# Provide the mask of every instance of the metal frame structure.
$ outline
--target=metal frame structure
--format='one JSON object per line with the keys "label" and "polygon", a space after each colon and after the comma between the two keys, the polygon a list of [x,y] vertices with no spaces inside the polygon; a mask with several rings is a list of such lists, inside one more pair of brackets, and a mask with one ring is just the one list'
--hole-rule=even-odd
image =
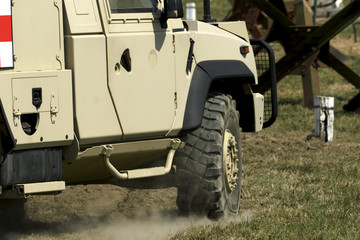
{"label": "metal frame structure", "polygon": [[[344,29],[355,21],[360,15],[360,0],[354,0],[333,17],[321,26],[316,26],[296,25],[287,15],[284,2],[275,0],[253,0],[251,2],[247,0],[241,2],[246,4],[259,9],[274,21],[265,37],[268,42],[279,40],[284,47],[286,55],[276,62],[276,69],[277,81],[281,80],[286,76],[291,74],[302,75],[308,70],[317,58],[332,68],[357,88],[360,89],[360,76],[356,73],[340,60],[334,48],[330,46],[329,41]],[[263,93],[269,89],[271,84],[270,80],[265,80],[258,85],[257,91]],[[344,109],[348,110],[360,107],[360,102],[355,99],[360,99],[360,94],[352,100]],[[241,7],[240,12],[244,10],[245,7]],[[234,20],[234,15],[229,19]]]}

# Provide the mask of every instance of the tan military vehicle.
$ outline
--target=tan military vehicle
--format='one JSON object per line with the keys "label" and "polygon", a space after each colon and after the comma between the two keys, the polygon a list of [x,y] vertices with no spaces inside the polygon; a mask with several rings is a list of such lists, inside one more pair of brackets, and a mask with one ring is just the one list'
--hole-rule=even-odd
{"label": "tan military vehicle", "polygon": [[[148,187],[150,183],[178,188],[177,205],[183,213],[195,212],[215,219],[227,214],[234,214],[238,212],[241,189],[241,158],[240,131],[257,132],[274,121],[274,117],[267,121],[264,112],[264,96],[251,90],[259,83],[254,50],[251,45],[244,22],[215,22],[185,21],[181,19],[183,10],[181,0],[58,0],[50,1],[0,0],[0,117],[1,139],[0,200],[2,215],[13,214],[8,205],[35,194],[56,194],[66,189],[64,184],[93,183],[110,183],[133,187]],[[270,56],[267,72],[273,72],[273,60]],[[254,42],[264,47],[272,54],[265,43]]]}

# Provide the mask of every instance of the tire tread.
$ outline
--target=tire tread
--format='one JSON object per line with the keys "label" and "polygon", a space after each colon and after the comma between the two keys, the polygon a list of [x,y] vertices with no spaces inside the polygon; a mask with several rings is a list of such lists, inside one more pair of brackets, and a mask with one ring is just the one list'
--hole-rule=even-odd
{"label": "tire tread", "polygon": [[176,160],[179,180],[177,204],[181,212],[187,213],[191,212],[203,214],[204,212],[210,218],[217,219],[225,214],[225,206],[226,202],[222,192],[224,191],[221,178],[222,174],[222,142],[224,130],[224,119],[226,112],[233,108],[235,103],[230,95],[215,93],[211,93],[205,105],[202,124],[198,129],[188,135],[185,140],[186,144],[185,148],[177,151]]}

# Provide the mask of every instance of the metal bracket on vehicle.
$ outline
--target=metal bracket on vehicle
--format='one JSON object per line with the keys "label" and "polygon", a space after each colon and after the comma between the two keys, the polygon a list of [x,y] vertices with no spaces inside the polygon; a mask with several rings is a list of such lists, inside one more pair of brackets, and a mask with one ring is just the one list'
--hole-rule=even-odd
{"label": "metal bracket on vehicle", "polygon": [[16,127],[21,124],[20,123],[21,112],[17,111],[14,110],[13,115],[14,124]]}
{"label": "metal bracket on vehicle", "polygon": [[13,105],[14,103],[13,110],[13,118],[14,124],[17,128],[18,125],[20,125],[20,120],[21,114],[18,104],[18,99],[15,95],[13,101],[14,102]]}
{"label": "metal bracket on vehicle", "polygon": [[103,145],[103,149],[101,154],[103,157],[104,163],[109,171],[115,178],[119,180],[134,179],[151,177],[164,175],[170,172],[172,165],[175,152],[178,148],[182,147],[182,142],[178,139],[171,139],[170,149],[167,155],[166,162],[164,167],[156,167],[140,169],[121,171],[119,171],[111,164],[110,159],[111,153],[115,148],[111,145]]}
{"label": "metal bracket on vehicle", "polygon": [[55,120],[57,116],[58,110],[58,101],[57,96],[53,93],[51,94],[50,105],[50,110],[51,120],[52,124],[55,124]]}
{"label": "metal bracket on vehicle", "polygon": [[[266,42],[262,40],[256,39],[251,39],[250,42],[253,47],[254,51],[255,58],[258,76],[259,85],[252,86],[252,91],[263,94],[265,98],[265,107],[263,128],[270,127],[275,121],[277,117],[278,112],[277,89],[277,81],[275,65],[276,65],[275,60],[274,53],[270,45]],[[269,86],[267,89],[270,91],[269,96],[265,96],[265,92],[264,92],[259,88],[264,88],[265,84],[270,78]]]}
{"label": "metal bracket on vehicle", "polygon": [[55,195],[60,193],[65,190],[65,182],[63,181],[55,181],[51,182],[32,183],[24,184],[17,184],[12,187],[12,190],[8,190],[4,191],[5,190],[1,189],[0,194],[0,199],[9,199],[26,198],[30,195],[37,194],[51,194]]}

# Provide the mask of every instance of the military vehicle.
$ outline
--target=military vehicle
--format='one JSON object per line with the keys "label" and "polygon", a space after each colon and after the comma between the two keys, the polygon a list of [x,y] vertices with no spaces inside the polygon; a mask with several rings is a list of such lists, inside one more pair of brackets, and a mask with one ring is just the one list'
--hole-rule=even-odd
{"label": "military vehicle", "polygon": [[268,45],[260,41],[253,41],[258,46],[252,47],[244,22],[214,22],[210,18],[206,21],[182,21],[183,9],[181,0],[156,1],[152,0],[56,0],[50,1],[0,0],[0,117],[1,139],[0,196],[1,216],[14,215],[8,206],[35,194],[57,194],[65,190],[65,184],[107,183],[143,187],[159,179],[162,186],[169,185],[178,187],[177,205],[183,213],[198,213],[214,219],[238,212],[241,193],[242,155],[240,140],[241,129],[247,132],[257,132],[274,122],[275,101],[271,110],[272,117],[267,120],[264,114],[264,96],[252,90],[258,83],[258,73],[255,58],[259,46],[267,50],[264,60],[268,75],[275,83],[272,52]]}

